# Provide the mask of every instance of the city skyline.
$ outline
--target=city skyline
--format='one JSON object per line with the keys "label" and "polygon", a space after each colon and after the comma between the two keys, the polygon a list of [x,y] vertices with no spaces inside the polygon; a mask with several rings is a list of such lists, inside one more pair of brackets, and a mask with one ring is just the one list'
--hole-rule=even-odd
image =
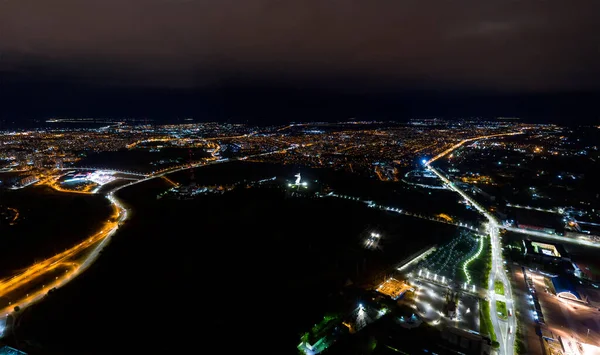
{"label": "city skyline", "polygon": [[256,353],[280,355],[386,355],[409,354],[521,355],[600,355],[600,80],[600,2],[552,0],[302,0],[0,0],[0,355]]}

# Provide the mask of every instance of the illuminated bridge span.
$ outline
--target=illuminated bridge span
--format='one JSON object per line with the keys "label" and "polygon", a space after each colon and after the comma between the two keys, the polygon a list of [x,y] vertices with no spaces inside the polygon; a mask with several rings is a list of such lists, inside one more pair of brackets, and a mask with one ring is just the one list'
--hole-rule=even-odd
{"label": "illuminated bridge span", "polygon": [[58,168],[57,170],[67,171],[74,170],[95,170],[102,171],[110,173],[119,173],[137,176],[142,177],[147,177],[151,175],[149,174],[143,174],[138,172],[121,170],[108,169],[99,167],[71,167],[69,168]]}

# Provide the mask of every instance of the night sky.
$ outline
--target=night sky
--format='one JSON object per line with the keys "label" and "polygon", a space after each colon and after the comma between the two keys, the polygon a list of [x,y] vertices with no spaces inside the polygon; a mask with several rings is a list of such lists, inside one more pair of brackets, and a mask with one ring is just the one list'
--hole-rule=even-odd
{"label": "night sky", "polygon": [[0,92],[5,100],[0,105],[0,118],[64,115],[186,115],[228,117],[295,115],[404,115],[433,114],[562,115],[572,113],[592,119],[599,116],[593,109],[600,87],[600,2],[593,0],[437,0],[305,0],[301,1],[247,0],[0,0]]}

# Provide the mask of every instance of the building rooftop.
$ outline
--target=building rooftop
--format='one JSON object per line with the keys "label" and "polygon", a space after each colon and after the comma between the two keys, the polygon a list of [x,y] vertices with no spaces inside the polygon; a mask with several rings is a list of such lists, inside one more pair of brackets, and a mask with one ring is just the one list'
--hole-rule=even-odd
{"label": "building rooftop", "polygon": [[568,259],[569,255],[562,245],[558,244],[553,244],[545,242],[541,242],[532,240],[525,240],[524,242],[527,254],[535,254],[547,256],[555,258],[563,258]]}

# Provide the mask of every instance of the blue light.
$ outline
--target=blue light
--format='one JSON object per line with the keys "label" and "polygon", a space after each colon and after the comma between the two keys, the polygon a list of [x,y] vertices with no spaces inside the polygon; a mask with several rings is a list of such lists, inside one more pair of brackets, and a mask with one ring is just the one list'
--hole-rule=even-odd
{"label": "blue light", "polygon": [[422,159],[422,163],[424,166],[427,162],[427,160],[426,159]]}

